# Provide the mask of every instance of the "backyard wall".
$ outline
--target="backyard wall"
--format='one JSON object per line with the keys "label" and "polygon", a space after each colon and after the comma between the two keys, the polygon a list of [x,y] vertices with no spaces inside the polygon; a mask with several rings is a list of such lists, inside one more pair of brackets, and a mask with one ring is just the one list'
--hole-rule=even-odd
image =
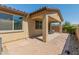
{"label": "backyard wall", "polygon": [[76,31],[76,36],[79,41],[79,28],[77,28]]}
{"label": "backyard wall", "polygon": [[62,26],[52,26],[52,30],[55,30],[55,32],[62,32]]}

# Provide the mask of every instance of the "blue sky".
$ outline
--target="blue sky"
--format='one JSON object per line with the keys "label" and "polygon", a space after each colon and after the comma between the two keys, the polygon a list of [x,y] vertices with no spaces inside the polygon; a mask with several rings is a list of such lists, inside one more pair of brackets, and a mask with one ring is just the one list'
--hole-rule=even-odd
{"label": "blue sky", "polygon": [[74,24],[79,24],[79,4],[7,4],[7,6],[15,8],[19,10],[24,11],[29,13],[34,11],[40,8],[41,7],[48,6],[46,7],[53,8],[59,8],[64,19],[66,21],[70,22]]}

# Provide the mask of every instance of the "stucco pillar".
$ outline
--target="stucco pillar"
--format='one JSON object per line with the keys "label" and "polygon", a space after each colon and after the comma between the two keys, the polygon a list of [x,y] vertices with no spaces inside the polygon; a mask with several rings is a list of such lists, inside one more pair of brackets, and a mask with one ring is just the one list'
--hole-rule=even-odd
{"label": "stucco pillar", "polygon": [[59,29],[60,31],[58,32],[62,32],[62,23],[60,21]]}
{"label": "stucco pillar", "polygon": [[52,30],[52,26],[50,21],[50,30]]}
{"label": "stucco pillar", "polygon": [[43,41],[46,42],[48,38],[48,16],[46,15],[44,15],[43,22],[43,33],[42,31],[43,37]]}
{"label": "stucco pillar", "polygon": [[28,18],[26,17],[24,17],[23,24],[23,28],[25,35],[26,39],[27,38],[29,37],[28,26]]}

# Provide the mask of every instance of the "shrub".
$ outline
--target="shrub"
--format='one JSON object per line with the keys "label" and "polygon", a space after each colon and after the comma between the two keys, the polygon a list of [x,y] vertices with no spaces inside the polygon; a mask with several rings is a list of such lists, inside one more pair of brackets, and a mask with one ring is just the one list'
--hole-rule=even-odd
{"label": "shrub", "polygon": [[63,31],[69,33],[74,34],[76,29],[76,26],[73,25],[68,22],[65,22],[63,25]]}

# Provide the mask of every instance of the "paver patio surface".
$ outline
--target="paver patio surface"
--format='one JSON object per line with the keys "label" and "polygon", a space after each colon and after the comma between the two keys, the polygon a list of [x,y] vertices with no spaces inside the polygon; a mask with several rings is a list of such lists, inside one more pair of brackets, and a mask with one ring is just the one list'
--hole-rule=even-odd
{"label": "paver patio surface", "polygon": [[[45,55],[43,54],[48,55],[57,54],[61,54],[65,44],[66,40],[68,36],[68,34],[67,33],[54,33],[56,34],[52,33],[54,34],[49,34],[50,39],[48,39],[48,41],[46,43],[39,40],[35,38],[31,38],[19,40],[14,42],[6,43],[4,45],[4,50],[3,54],[13,54],[11,55],[15,54],[14,55],[20,54],[18,55]],[[53,38],[54,36],[52,35],[55,35],[57,34],[57,37],[55,36],[55,38]]]}

